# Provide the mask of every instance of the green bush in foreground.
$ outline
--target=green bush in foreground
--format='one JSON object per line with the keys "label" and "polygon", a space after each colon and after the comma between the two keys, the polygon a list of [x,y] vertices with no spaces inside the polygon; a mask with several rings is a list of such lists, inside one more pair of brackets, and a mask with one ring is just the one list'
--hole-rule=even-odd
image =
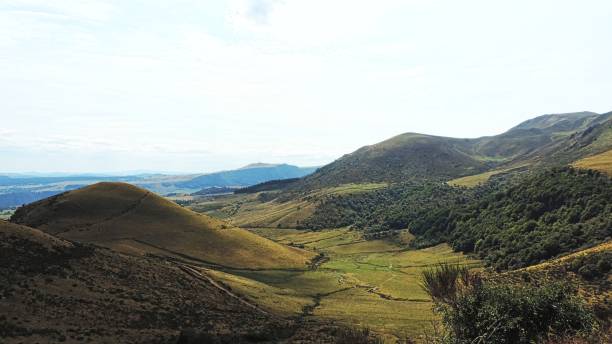
{"label": "green bush in foreground", "polygon": [[[473,343],[534,343],[541,342],[551,337],[562,337],[593,333],[597,330],[598,325],[593,314],[577,296],[569,285],[562,283],[550,283],[538,286],[524,285],[500,284],[484,280],[460,267],[443,265],[423,273],[423,286],[435,302],[435,311],[440,313],[447,333],[441,341],[454,344]],[[449,288],[440,287],[455,275],[454,287]]]}

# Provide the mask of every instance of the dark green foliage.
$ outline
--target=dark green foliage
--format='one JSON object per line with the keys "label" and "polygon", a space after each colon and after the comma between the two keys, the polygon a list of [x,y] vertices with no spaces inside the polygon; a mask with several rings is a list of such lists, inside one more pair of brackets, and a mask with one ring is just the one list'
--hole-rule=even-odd
{"label": "dark green foliage", "polygon": [[569,265],[570,270],[578,274],[585,279],[589,280],[600,279],[605,276],[607,276],[612,268],[612,252],[608,251],[603,251],[575,258]]}
{"label": "dark green foliage", "polygon": [[546,284],[537,287],[529,286],[501,285],[490,283],[483,283],[458,296],[454,305],[442,309],[444,323],[450,328],[456,343],[471,343],[478,338],[482,338],[484,343],[531,343],[552,334],[563,335],[573,335],[580,332],[589,333],[598,327],[591,311],[587,309],[581,300],[573,295],[572,290],[566,285],[558,283]]}
{"label": "dark green foliage", "polygon": [[523,179],[518,183],[474,202],[462,210],[462,214],[457,216],[456,223],[449,238],[454,248],[464,251],[473,251],[487,263],[498,269],[508,269],[524,267],[558,255],[586,246],[597,244],[612,236],[612,181],[609,177],[593,171],[575,170],[571,168],[557,168],[538,173]]}
{"label": "dark green foliage", "polygon": [[612,180],[607,176],[594,171],[577,170],[567,167],[550,169],[506,180],[492,182],[485,186],[473,189],[455,188],[439,183],[406,183],[393,185],[385,189],[363,194],[335,196],[322,202],[313,215],[301,224],[306,228],[329,228],[351,225],[362,230],[376,232],[407,228],[416,236],[413,246],[421,247],[448,241],[455,249],[467,252],[474,252],[489,265],[501,270],[524,267],[575,249],[600,243],[612,236]]}
{"label": "dark green foliage", "polygon": [[[443,264],[422,274],[424,288],[435,302],[434,310],[441,313],[443,323],[447,331],[446,342],[455,343],[528,343],[539,342],[550,337],[561,337],[592,333],[599,327],[592,312],[576,294],[571,285],[560,283],[543,283],[537,286],[528,284],[519,285],[498,283],[482,279],[477,274],[471,273],[464,269]],[[445,288],[445,284],[451,284],[454,288]]]}
{"label": "dark green foliage", "polygon": [[357,228],[372,232],[387,230],[410,228],[411,232],[416,235],[423,234],[432,226],[439,228],[446,228],[451,209],[456,205],[466,204],[484,190],[472,190],[455,188],[440,182],[407,182],[400,184],[396,184],[384,189],[361,194],[332,196],[322,201],[313,215],[300,225],[304,228],[316,229],[341,227],[351,225]]}

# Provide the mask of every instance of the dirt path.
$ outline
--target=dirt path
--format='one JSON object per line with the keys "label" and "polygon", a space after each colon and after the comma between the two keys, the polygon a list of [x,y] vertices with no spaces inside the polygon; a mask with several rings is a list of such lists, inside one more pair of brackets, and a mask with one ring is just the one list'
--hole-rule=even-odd
{"label": "dirt path", "polygon": [[320,303],[323,298],[337,293],[349,290],[355,288],[351,286],[326,293],[320,293],[313,296],[313,304],[307,305],[302,308],[302,312],[299,316],[303,318],[305,317],[312,316],[316,308],[320,306]]}
{"label": "dirt path", "polygon": [[221,291],[221,292],[234,299],[246,306],[256,310],[261,313],[271,316],[275,317],[276,316],[262,309],[257,305],[249,302],[242,297],[234,293],[212,278],[206,274],[201,272],[201,268],[192,267],[186,264],[180,263],[176,263],[179,268],[188,274],[196,278],[204,281]]}

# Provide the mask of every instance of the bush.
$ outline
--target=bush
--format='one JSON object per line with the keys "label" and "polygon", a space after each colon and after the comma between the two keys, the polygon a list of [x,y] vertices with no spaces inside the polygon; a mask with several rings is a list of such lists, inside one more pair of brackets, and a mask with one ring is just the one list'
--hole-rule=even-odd
{"label": "bush", "polygon": [[[599,327],[592,312],[587,308],[582,300],[575,296],[574,290],[568,284],[558,283],[549,283],[538,286],[502,284],[484,280],[474,274],[463,269],[442,265],[434,269],[423,273],[423,285],[436,304],[434,310],[442,315],[442,321],[448,333],[447,338],[450,343],[497,343],[501,344],[538,342],[553,336],[565,337],[580,334],[591,334]],[[455,286],[450,288],[438,288],[448,282]],[[455,275],[456,281],[448,281]]]}

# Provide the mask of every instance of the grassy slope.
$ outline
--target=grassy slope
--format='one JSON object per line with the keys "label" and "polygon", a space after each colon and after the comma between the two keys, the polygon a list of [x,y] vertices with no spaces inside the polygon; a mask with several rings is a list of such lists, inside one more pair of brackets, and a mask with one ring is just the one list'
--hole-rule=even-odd
{"label": "grassy slope", "polygon": [[353,153],[346,155],[332,163],[321,168],[317,172],[302,179],[292,187],[299,190],[309,190],[351,183],[382,182],[394,182],[407,179],[418,178],[450,178],[482,172],[489,168],[490,163],[471,154],[470,149],[471,141],[467,140],[407,133],[373,145],[363,147]]}
{"label": "grassy slope", "polygon": [[233,335],[256,333],[269,326],[289,326],[288,322],[272,317],[233,298],[215,286],[185,272],[176,265],[157,259],[122,255],[109,250],[78,246],[35,229],[0,221],[0,276],[0,292],[3,296],[0,302],[0,343],[81,343],[85,342],[108,343],[175,343],[180,330],[186,326],[204,330],[214,334]]}
{"label": "grassy slope", "polygon": [[348,184],[314,191],[298,197],[284,201],[279,200],[265,201],[260,200],[259,194],[246,194],[223,196],[208,199],[189,205],[192,210],[227,219],[234,225],[244,227],[269,227],[292,228],[296,227],[299,221],[302,221],[311,215],[315,208],[317,201],[330,196],[366,192],[386,187],[386,183],[369,183],[365,184]]}
{"label": "grassy slope", "polygon": [[546,283],[546,281],[559,281],[570,282],[578,287],[579,294],[586,299],[592,307],[597,310],[599,316],[605,318],[610,322],[610,314],[612,314],[612,275],[609,271],[604,277],[588,280],[584,278],[571,269],[571,265],[577,260],[583,259],[607,252],[608,254],[612,253],[612,240],[604,243],[535,265],[521,269],[494,276],[495,278],[508,279],[512,282],[520,284],[525,282],[525,276],[529,276],[539,283]]}
{"label": "grassy slope", "polygon": [[578,168],[591,169],[603,172],[607,174],[612,176],[612,150],[605,151],[606,152],[585,158],[577,161],[571,165]]}
{"label": "grassy slope", "polygon": [[314,232],[289,229],[273,229],[261,228],[252,231],[281,243],[297,245],[325,254],[329,259],[316,270],[303,272],[287,271],[242,271],[214,272],[215,276],[236,290],[270,310],[283,314],[295,314],[338,321],[342,323],[369,327],[378,332],[399,337],[408,335],[414,337],[421,335],[428,330],[434,317],[431,309],[432,303],[418,285],[420,272],[427,267],[442,261],[463,264],[479,264],[453,251],[446,244],[423,250],[406,250],[394,242],[382,240],[365,241],[360,233],[346,229],[337,229]]}
{"label": "grassy slope", "polygon": [[480,174],[463,177],[451,180],[447,183],[452,186],[461,186],[471,188],[475,187],[479,185],[484,184],[492,177],[498,175],[515,171],[524,168],[528,166],[528,164],[518,164],[512,167],[501,169],[497,169],[485,172]]}
{"label": "grassy slope", "polygon": [[[557,116],[543,116],[524,123],[513,129],[509,133],[516,129],[523,130],[527,128],[539,130],[543,129],[550,132],[548,140],[538,145],[532,145],[531,149],[515,156],[498,168],[482,173],[459,178],[449,181],[449,185],[472,187],[485,182],[494,175],[522,170],[526,168],[556,165],[571,164],[576,167],[597,169],[605,172],[611,169],[610,149],[612,148],[612,117],[610,113],[591,118],[586,113],[578,116],[573,124],[569,125]],[[500,138],[507,134],[492,138],[495,145],[505,145],[505,140]]]}
{"label": "grassy slope", "polygon": [[17,211],[13,218],[17,222],[35,227],[71,240],[94,243],[130,253],[151,253],[182,257],[187,256],[193,259],[226,266],[249,268],[267,268],[278,267],[305,268],[308,261],[312,258],[312,254],[299,249],[283,246],[242,229],[232,227],[222,221],[193,212],[156,195],[128,184],[116,183],[101,183],[32,204]]}

